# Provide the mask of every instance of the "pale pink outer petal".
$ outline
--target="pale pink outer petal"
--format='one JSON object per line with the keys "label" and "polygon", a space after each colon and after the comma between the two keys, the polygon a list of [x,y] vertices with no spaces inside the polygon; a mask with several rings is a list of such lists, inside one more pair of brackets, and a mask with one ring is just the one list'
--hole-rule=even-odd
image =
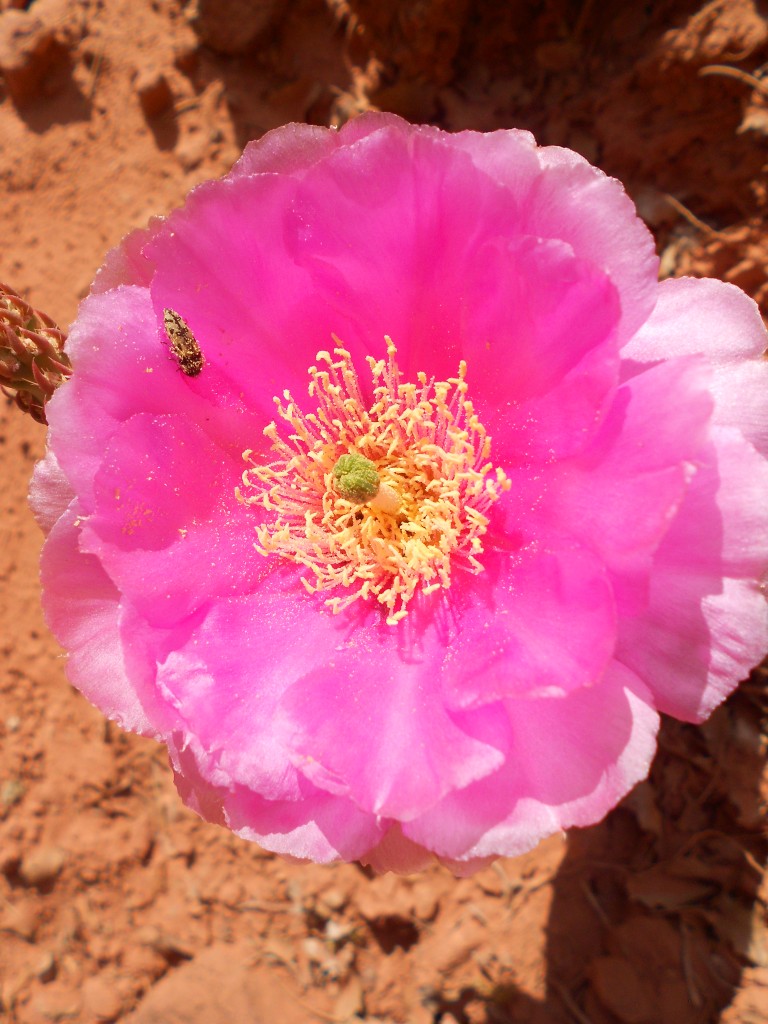
{"label": "pale pink outer petal", "polygon": [[[629,380],[618,391],[597,435],[583,453],[548,464],[507,469],[512,488],[504,500],[506,514],[505,531],[509,536],[519,532],[524,539],[548,539],[551,545],[575,542],[595,553],[611,572],[648,574],[654,553],[682,501],[695,464],[708,435],[713,401],[708,391],[711,375],[702,357],[690,356],[651,366]],[[669,394],[676,394],[675,402],[669,402]]]}
{"label": "pale pink outer petal", "polygon": [[75,496],[74,492],[62,470],[54,453],[49,450],[44,458],[36,464],[30,486],[29,501],[31,510],[42,530],[47,535],[65,512]]}
{"label": "pale pink outer petal", "polygon": [[614,662],[599,684],[573,692],[564,698],[543,698],[506,703],[514,733],[509,756],[500,771],[460,791],[453,792],[425,815],[402,826],[406,836],[445,857],[463,861],[486,856],[513,856],[528,851],[547,836],[572,826],[584,826],[600,820],[637,782],[646,777],[655,750],[658,719],[649,691],[633,673]]}
{"label": "pale pink outer petal", "polygon": [[467,151],[476,165],[506,187],[521,212],[520,231],[525,234],[563,240],[571,245],[577,257],[587,260],[595,267],[607,273],[619,292],[622,314],[617,336],[621,342],[631,338],[652,311],[656,300],[656,283],[658,263],[653,237],[641,220],[620,182],[607,176],[575,152],[557,147],[537,147],[530,133],[512,130],[487,133],[462,132],[452,137],[452,144]]}
{"label": "pale pink outer petal", "polygon": [[378,874],[393,872],[397,874],[406,875],[422,871],[436,861],[433,853],[404,836],[399,823],[394,823],[386,832],[378,844],[361,856],[360,861],[363,865],[369,866]]}
{"label": "pale pink outer petal", "polygon": [[321,863],[356,860],[378,844],[384,831],[374,816],[358,809],[350,800],[323,792],[304,780],[302,798],[297,800],[268,800],[240,785],[215,786],[200,774],[194,740],[187,742],[178,735],[167,740],[177,789],[185,803],[207,820],[224,825],[241,837],[274,852]]}
{"label": "pale pink outer petal", "polygon": [[764,454],[768,454],[768,361],[761,358],[768,345],[768,338],[757,304],[734,285],[711,279],[680,278],[667,280],[660,284],[658,302],[653,314],[624,349],[621,355],[627,360],[646,363],[682,355],[703,354],[714,369],[712,391],[716,401],[715,420],[718,425],[735,427]]}
{"label": "pale pink outer petal", "polygon": [[148,242],[165,229],[165,218],[156,217],[151,219],[147,227],[135,229],[123,238],[121,242],[107,253],[104,264],[99,268],[90,289],[90,295],[99,295],[125,285],[148,287],[156,267],[144,254],[144,249]]}
{"label": "pale pink outer petal", "polygon": [[43,549],[41,561],[41,578],[46,619],[54,635],[68,652],[67,673],[71,681],[90,701],[127,730],[159,737],[159,723],[164,721],[164,710],[154,693],[137,683],[136,674],[127,665],[120,637],[121,610],[119,593],[94,556],[82,554],[78,548],[80,506],[75,500],[49,533]]}
{"label": "pale pink outer petal", "polygon": [[759,585],[768,570],[768,463],[754,448],[768,452],[768,366],[762,356],[768,339],[756,304],[735,287],[717,280],[680,279],[662,282],[653,315],[624,350],[629,375],[648,363],[699,352],[708,360],[714,380],[710,390],[715,400],[713,438],[697,459],[697,471],[675,519],[656,556],[650,582],[647,613],[622,621],[618,656],[642,676],[655,695],[659,709],[685,720],[700,721],[708,715],[763,656],[768,646],[768,606]]}
{"label": "pale pink outer petal", "polygon": [[617,656],[641,676],[653,692],[659,709],[689,722],[705,719],[762,658],[768,646],[768,604],[759,582],[766,570],[768,527],[768,463],[733,429],[718,428],[680,509],[655,558],[650,584],[648,609],[641,615],[621,620]]}
{"label": "pale pink outer petal", "polygon": [[359,858],[361,863],[372,868],[375,873],[382,874],[389,872],[404,875],[409,875],[423,871],[437,860],[457,877],[470,877],[487,866],[495,860],[495,856],[468,859],[463,861],[444,857],[437,858],[434,854],[405,836],[399,823],[393,823],[378,844]]}
{"label": "pale pink outer petal", "polygon": [[231,178],[247,177],[259,174],[278,174],[282,176],[299,176],[311,166],[329,155],[341,142],[341,134],[333,130],[303,123],[291,123],[268,132],[259,139],[249,142],[227,176]]}
{"label": "pale pink outer petal", "polygon": [[303,123],[291,123],[268,132],[259,139],[248,143],[241,157],[235,164],[227,177],[249,176],[262,173],[268,173],[300,177],[308,169],[342,146],[348,146],[374,132],[386,130],[408,135],[419,133],[439,134],[438,130],[422,126],[415,126],[393,114],[369,112],[361,115],[347,122],[339,131]]}

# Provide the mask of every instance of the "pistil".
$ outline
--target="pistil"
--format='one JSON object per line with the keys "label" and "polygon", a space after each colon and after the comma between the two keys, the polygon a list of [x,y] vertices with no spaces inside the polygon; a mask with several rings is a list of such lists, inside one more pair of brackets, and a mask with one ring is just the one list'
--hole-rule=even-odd
{"label": "pistil", "polygon": [[400,499],[397,493],[392,487],[381,481],[375,465],[372,461],[359,454],[350,453],[341,456],[336,463],[333,470],[338,492],[344,498],[354,504],[366,504],[388,514],[395,514],[400,507]]}

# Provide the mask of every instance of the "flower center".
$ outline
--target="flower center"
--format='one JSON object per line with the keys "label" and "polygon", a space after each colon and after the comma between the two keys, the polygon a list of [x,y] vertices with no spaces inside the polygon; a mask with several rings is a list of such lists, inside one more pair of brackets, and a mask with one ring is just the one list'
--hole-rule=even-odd
{"label": "flower center", "polygon": [[279,418],[289,428],[282,438],[274,421],[265,430],[277,458],[266,466],[258,463],[250,449],[243,456],[248,465],[238,499],[262,507],[271,517],[257,528],[256,550],[265,555],[278,554],[311,570],[301,579],[309,593],[335,591],[325,602],[336,613],[360,599],[375,600],[385,608],[390,626],[403,619],[414,596],[448,588],[456,571],[481,572],[482,539],[488,527],[490,506],[511,486],[506,476],[489,462],[491,443],[467,396],[466,365],[462,360],[457,376],[441,383],[419,372],[416,383],[402,383],[394,344],[388,338],[387,359],[367,359],[373,379],[374,403],[366,408],[349,352],[340,347],[316,356],[324,368],[310,367],[309,395],[317,401],[317,413],[302,414],[290,393],[275,399]]}

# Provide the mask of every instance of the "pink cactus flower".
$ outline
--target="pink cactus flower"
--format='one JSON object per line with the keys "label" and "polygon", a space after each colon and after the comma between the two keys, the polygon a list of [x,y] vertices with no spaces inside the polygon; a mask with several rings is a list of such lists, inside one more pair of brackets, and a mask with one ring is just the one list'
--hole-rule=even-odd
{"label": "pink cactus flower", "polygon": [[731,692],[768,647],[768,617],[760,582],[768,562],[768,376],[763,325],[755,304],[736,288],[714,280],[658,280],[653,241],[620,185],[565,148],[540,148],[526,131],[449,134],[371,113],[336,131],[292,124],[249,146],[229,176],[194,189],[183,208],[129,236],[108,257],[73,327],[68,345],[75,373],[49,404],[49,451],[36,473],[31,501],[48,535],[42,558],[45,609],[76,687],[122,727],[166,742],[181,797],[198,813],[273,851],[321,862],[361,859],[377,869],[412,870],[436,855],[460,874],[495,856],[521,854],[555,831],[597,822],[649,771],[660,712],[698,723]]}

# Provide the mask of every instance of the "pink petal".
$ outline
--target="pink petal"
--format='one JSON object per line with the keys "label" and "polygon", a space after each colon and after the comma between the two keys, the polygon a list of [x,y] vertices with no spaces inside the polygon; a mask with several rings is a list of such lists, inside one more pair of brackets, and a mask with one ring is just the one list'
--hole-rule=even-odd
{"label": "pink petal", "polygon": [[89,291],[91,295],[103,294],[124,285],[146,287],[150,284],[156,266],[144,254],[144,249],[148,242],[163,230],[164,218],[153,218],[147,228],[138,228],[131,232],[115,247],[108,251],[103,265],[99,269]]}
{"label": "pink petal", "polygon": [[300,177],[308,169],[325,158],[342,145],[349,146],[372,133],[384,130],[399,132],[406,135],[436,131],[412,125],[395,115],[383,113],[369,114],[365,113],[346,123],[340,131],[301,123],[292,123],[266,133],[259,139],[248,143],[240,159],[235,163],[228,177],[248,176],[265,173]]}
{"label": "pink petal", "polygon": [[259,139],[248,143],[227,177],[232,178],[245,177],[261,174],[278,174],[282,176],[300,176],[307,169],[330,154],[339,144],[338,134],[325,128],[301,123],[292,123],[268,132]]}
{"label": "pink petal", "polygon": [[560,551],[532,546],[515,551],[487,550],[482,558],[485,571],[478,577],[461,577],[454,586],[467,595],[457,610],[457,626],[449,641],[444,671],[444,686],[450,706],[467,707],[509,697],[524,698],[537,693],[563,694],[598,681],[614,651],[616,624],[613,594],[604,569],[599,560],[586,549],[561,547]]}
{"label": "pink petal", "polygon": [[[600,414],[618,380],[618,353],[615,343],[615,329],[619,314],[618,298],[611,282],[586,262],[575,258],[569,247],[558,241],[523,237],[503,247],[490,246],[476,255],[462,277],[467,304],[472,310],[473,333],[462,339],[462,355],[467,358],[472,396],[493,439],[493,456],[504,465],[566,456],[585,447],[600,424]],[[499,282],[489,290],[488,280]],[[432,371],[432,359],[425,364]]]}
{"label": "pink petal", "polygon": [[48,450],[44,459],[36,464],[30,487],[29,501],[32,512],[44,533],[48,534],[58,520],[66,511],[75,495],[53,452]]}
{"label": "pink petal", "polygon": [[618,181],[608,177],[573,151],[556,147],[537,148],[530,133],[512,130],[481,134],[466,131],[453,137],[453,144],[467,151],[476,165],[509,190],[511,199],[521,211],[520,232],[538,237],[559,239],[569,244],[577,257],[606,273],[619,292],[622,314],[617,336],[623,343],[641,326],[655,305],[658,261],[652,236],[637,214],[633,204]]}
{"label": "pink petal", "polygon": [[[587,351],[603,342],[616,321],[617,309],[613,288],[602,273],[574,258],[571,248],[558,241],[544,241],[519,230],[519,212],[508,194],[438,134],[377,131],[312,168],[298,186],[285,229],[290,256],[310,273],[315,290],[335,309],[335,329],[345,342],[377,348],[388,333],[398,346],[404,375],[411,380],[420,368],[443,379],[455,374],[460,357],[468,357],[473,378],[489,389],[488,401],[503,393],[507,401],[540,393],[547,382],[575,365]],[[534,358],[536,345],[544,341],[552,361]],[[374,180],[367,170],[372,164],[381,172]],[[567,332],[567,345],[559,340]]]}
{"label": "pink petal", "polygon": [[63,647],[68,650],[67,675],[88,700],[127,730],[156,736],[166,719],[165,710],[151,689],[145,686],[128,665],[120,636],[122,614],[119,593],[94,556],[81,553],[78,547],[79,505],[75,501],[51,531],[44,545],[41,562],[41,577],[46,618],[51,629]]}
{"label": "pink petal", "polygon": [[736,427],[763,453],[768,453],[768,405],[765,398],[768,387],[768,363],[761,358],[766,347],[765,328],[756,303],[735,286],[717,280],[682,278],[663,281],[659,287],[659,300],[652,316],[624,349],[623,355],[626,359],[644,363],[690,354],[703,354],[712,363],[714,374],[712,392],[716,401],[715,420],[719,425]]}
{"label": "pink petal", "polygon": [[214,603],[187,643],[172,654],[160,668],[158,679],[165,695],[186,723],[185,735],[197,737],[212,766],[201,769],[211,782],[249,785],[268,796],[295,796],[289,761],[320,788],[352,799],[370,813],[400,818],[433,803],[453,785],[465,785],[500,765],[499,747],[505,744],[505,718],[488,709],[449,713],[444,709],[438,668],[444,652],[435,627],[427,631],[420,648],[398,649],[398,634],[372,615],[370,624],[353,624],[347,616],[332,616],[323,605],[297,591],[296,575],[278,571],[263,579],[254,595],[244,600]]}
{"label": "pink petal", "polygon": [[[266,616],[280,614],[278,601],[262,600],[257,596],[213,602],[185,644],[170,653],[158,669],[158,684],[164,699],[176,709],[185,736],[196,738],[200,771],[210,783],[225,787],[235,784],[252,788],[268,800],[301,798],[299,777],[289,758],[290,753],[276,733],[273,722],[277,705],[294,678],[304,672],[313,649],[306,651],[286,634],[299,627],[299,616],[287,614],[281,637],[271,630],[264,635],[263,624]],[[231,642],[234,635],[241,639],[236,645]]]}
{"label": "pink petal", "polygon": [[[333,333],[337,332],[361,366],[373,340],[384,348],[383,338],[365,339],[362,345],[345,334],[346,321],[338,319],[329,297],[319,292],[305,269],[296,265],[286,241],[286,223],[298,182],[269,174],[223,180],[215,192],[200,190],[191,194],[185,207],[170,216],[166,233],[151,242],[146,253],[158,265],[151,287],[157,318],[165,307],[178,311],[193,330],[207,363],[198,380],[202,383],[212,367],[228,385],[225,390],[243,396],[248,406],[262,416],[262,426],[274,417],[273,397],[290,388],[300,402],[307,393],[309,366],[315,364],[317,351],[334,347]],[[221,252],[227,252],[227,261],[222,261]]]}
{"label": "pink petal", "polygon": [[254,550],[254,520],[249,507],[238,502],[234,493],[242,472],[242,461],[224,453],[197,425],[178,415],[155,416],[140,412],[116,429],[103,454],[103,460],[94,480],[94,511],[82,528],[80,544],[83,551],[96,554],[118,588],[152,624],[164,627],[180,622],[214,597],[247,592],[266,569],[265,559]]}
{"label": "pink petal", "polygon": [[763,656],[768,645],[768,605],[756,579],[764,574],[767,563],[768,509],[764,498],[768,490],[768,465],[735,431],[720,428],[654,561],[647,612],[621,622],[618,656],[649,685],[659,709],[684,720],[700,721],[712,711]]}
{"label": "pink petal", "polygon": [[425,844],[441,856],[463,860],[488,856],[513,856],[527,851],[548,835],[574,825],[583,826],[599,821],[648,771],[654,753],[658,719],[643,684],[627,669],[614,662],[602,681],[593,686],[574,691],[563,698],[542,698],[507,702],[513,736],[506,763],[498,772],[460,791],[452,793],[423,816],[402,826],[405,834],[416,843]]}
{"label": "pink petal", "polygon": [[342,645],[330,661],[320,662],[286,691],[278,721],[279,730],[293,750],[298,767],[321,787],[349,795],[359,806],[379,816],[407,820],[422,812],[454,787],[460,787],[493,771],[503,761],[499,750],[506,742],[506,722],[492,708],[450,713],[443,706],[438,664],[443,652],[428,636],[423,639],[424,654],[412,653],[408,659],[397,656],[391,638],[379,629],[367,630],[367,644],[357,629],[354,644]]}
{"label": "pink petal", "polygon": [[323,793],[305,781],[302,799],[269,801],[241,786],[219,787],[212,785],[201,775],[193,746],[178,742],[178,738],[168,742],[176,785],[184,802],[207,820],[224,824],[242,838],[252,841],[273,852],[322,863],[338,860],[355,860],[377,844],[383,831],[373,816],[359,810],[348,800]]}
{"label": "pink petal", "polygon": [[[619,389],[599,432],[578,456],[531,470],[529,465],[510,472],[512,487],[508,499],[507,530],[517,527],[524,537],[565,537],[593,550],[613,572],[648,572],[652,556],[683,498],[689,478],[706,441],[713,402],[708,390],[710,374],[700,357],[685,357],[648,368]],[[677,400],[670,404],[668,395],[675,394]]]}
{"label": "pink petal", "polygon": [[246,447],[257,447],[264,423],[244,402],[238,390],[206,384],[208,366],[198,378],[185,377],[172,356],[161,324],[152,308],[148,292],[138,288],[123,288],[84,300],[67,344],[76,372],[48,405],[49,443],[71,485],[90,512],[93,502],[93,482],[102,460],[106,444],[121,422],[140,412],[163,414],[170,411],[201,425],[208,435],[238,457]]}
{"label": "pink petal", "polygon": [[408,839],[403,833],[399,823],[395,823],[388,830],[377,845],[365,853],[360,859],[362,864],[369,866],[378,874],[390,872],[405,875],[422,871],[435,861],[434,855],[430,851]]}

